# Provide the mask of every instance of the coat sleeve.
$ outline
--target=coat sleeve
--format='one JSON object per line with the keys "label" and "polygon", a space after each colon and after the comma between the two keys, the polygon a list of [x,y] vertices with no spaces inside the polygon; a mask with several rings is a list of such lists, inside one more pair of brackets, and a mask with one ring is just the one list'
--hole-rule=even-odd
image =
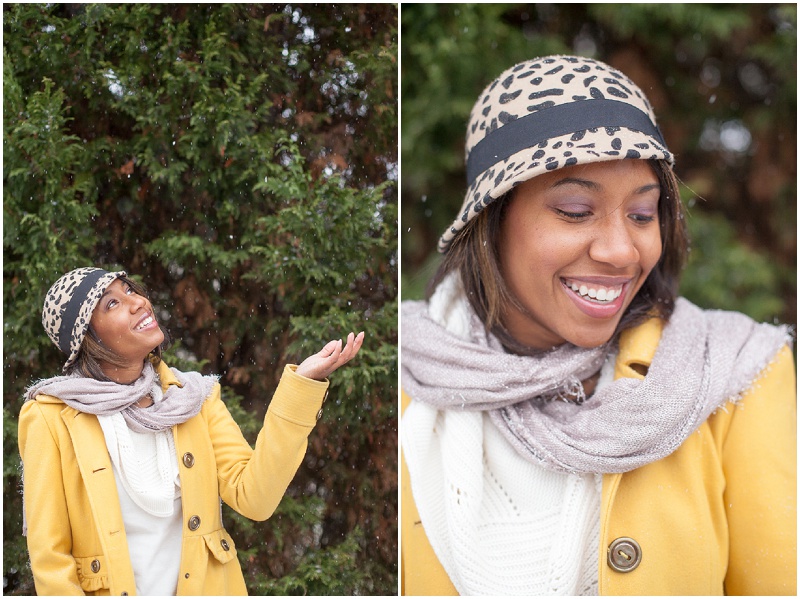
{"label": "coat sleeve", "polygon": [[296,374],[293,366],[287,365],[268,409],[253,452],[225,406],[219,399],[219,386],[215,390],[216,398],[212,397],[209,402],[208,425],[216,461],[220,497],[234,510],[253,520],[265,520],[274,512],[302,461],[307,447],[307,438],[314,426],[327,392],[328,382],[315,381]]}
{"label": "coat sleeve", "polygon": [[20,454],[23,462],[24,507],[27,526],[27,546],[37,595],[84,595],[78,579],[76,562],[72,555],[72,536],[61,467],[60,452],[56,436],[50,428],[39,404],[35,401],[26,401],[20,413],[18,438]]}
{"label": "coat sleeve", "polygon": [[796,595],[796,431],[796,388],[792,353],[786,346],[748,393],[731,409],[735,410],[722,449],[722,460],[726,481],[725,500],[730,536],[730,550],[728,572],[725,581],[725,590],[727,595]]}

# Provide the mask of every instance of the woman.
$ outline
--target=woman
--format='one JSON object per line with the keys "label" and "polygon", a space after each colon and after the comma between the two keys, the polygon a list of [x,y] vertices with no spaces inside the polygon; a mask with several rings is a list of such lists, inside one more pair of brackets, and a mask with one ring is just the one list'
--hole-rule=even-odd
{"label": "woman", "polygon": [[51,340],[66,354],[65,375],[38,382],[27,391],[19,422],[19,445],[24,467],[24,505],[31,566],[38,595],[104,594],[191,595],[247,594],[234,543],[221,523],[220,499],[250,519],[263,520],[271,516],[302,460],[309,434],[321,413],[328,386],[327,376],[358,354],[365,334],[349,335],[346,346],[335,340],[297,366],[286,366],[253,451],[222,402],[217,378],[169,368],[160,358],[165,336],[145,291],[124,272],[110,272],[97,268],[79,268],[61,277],[47,293],[41,320]]}
{"label": "woman", "polygon": [[630,79],[606,64],[581,57],[550,56],[521,63],[503,72],[479,97],[471,113],[466,142],[468,189],[461,212],[439,241],[444,260],[433,281],[427,302],[404,302],[402,316],[403,419],[402,572],[404,594],[576,595],[727,594],[795,594],[796,537],[796,425],[794,373],[787,328],[758,324],[740,314],[701,310],[676,294],[688,243],[672,160],[645,95]]}

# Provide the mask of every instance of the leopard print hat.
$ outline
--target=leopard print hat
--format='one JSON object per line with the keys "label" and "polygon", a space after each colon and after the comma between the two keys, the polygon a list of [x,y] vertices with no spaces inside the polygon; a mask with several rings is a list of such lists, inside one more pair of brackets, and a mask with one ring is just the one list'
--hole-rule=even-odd
{"label": "leopard print hat", "polygon": [[47,292],[42,313],[42,324],[50,339],[68,358],[63,367],[64,372],[75,361],[84,338],[87,332],[93,311],[109,285],[119,278],[127,275],[126,271],[110,272],[94,267],[85,267],[76,269],[60,277]]}
{"label": "leopard print hat", "polygon": [[667,149],[649,102],[640,88],[619,71],[597,60],[573,56],[548,56],[520,63],[506,70],[485,89],[472,109],[466,139],[467,193],[458,217],[440,239],[438,249],[444,254],[458,232],[485,207],[520,183],[546,172],[567,166],[619,159],[663,159],[674,165],[673,156]]}

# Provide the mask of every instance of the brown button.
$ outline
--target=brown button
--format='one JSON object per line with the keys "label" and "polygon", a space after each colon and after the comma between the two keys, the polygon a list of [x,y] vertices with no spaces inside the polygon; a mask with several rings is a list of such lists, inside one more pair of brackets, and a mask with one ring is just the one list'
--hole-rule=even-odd
{"label": "brown button", "polygon": [[190,574],[189,573],[185,573],[185,577],[187,580],[190,576]]}
{"label": "brown button", "polygon": [[608,565],[614,570],[621,573],[631,572],[639,566],[642,558],[642,552],[641,548],[637,542],[631,538],[626,537],[622,537],[615,540],[609,545],[608,552]]}
{"label": "brown button", "polygon": [[222,547],[225,551],[229,551],[230,548],[228,543],[226,539],[222,539],[221,541],[221,545]]}
{"label": "brown button", "polygon": [[101,567],[99,560],[96,559],[91,562],[91,569],[93,573],[98,573]]}
{"label": "brown button", "polygon": [[188,528],[192,531],[196,531],[200,526],[201,521],[199,517],[195,515],[190,518],[188,522]]}
{"label": "brown button", "polygon": [[128,596],[128,593],[123,591],[121,594],[121,596]]}
{"label": "brown button", "polygon": [[188,452],[183,455],[183,464],[188,468],[192,468],[195,462],[195,460],[193,454],[189,452]]}

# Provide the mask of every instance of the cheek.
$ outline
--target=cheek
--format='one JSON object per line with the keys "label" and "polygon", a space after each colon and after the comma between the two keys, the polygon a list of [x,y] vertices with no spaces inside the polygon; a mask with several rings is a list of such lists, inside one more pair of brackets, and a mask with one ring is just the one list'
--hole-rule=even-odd
{"label": "cheek", "polygon": [[642,269],[648,273],[653,269],[660,259],[662,251],[662,245],[660,232],[656,231],[645,236],[640,245],[640,260]]}
{"label": "cheek", "polygon": [[95,335],[102,340],[102,336],[105,329],[104,323],[102,318],[99,318],[95,313],[90,320],[90,325],[94,331]]}
{"label": "cheek", "polygon": [[119,326],[108,314],[100,315],[95,314],[90,321],[96,335],[104,345],[113,346],[115,341],[118,337]]}
{"label": "cheek", "polygon": [[574,261],[580,243],[575,236],[566,236],[559,234],[557,228],[542,226],[522,226],[522,224],[508,226],[505,239],[510,241],[503,246],[500,257],[501,267],[506,281],[518,296],[524,289],[538,288],[542,293],[546,289],[545,285],[566,265]]}

